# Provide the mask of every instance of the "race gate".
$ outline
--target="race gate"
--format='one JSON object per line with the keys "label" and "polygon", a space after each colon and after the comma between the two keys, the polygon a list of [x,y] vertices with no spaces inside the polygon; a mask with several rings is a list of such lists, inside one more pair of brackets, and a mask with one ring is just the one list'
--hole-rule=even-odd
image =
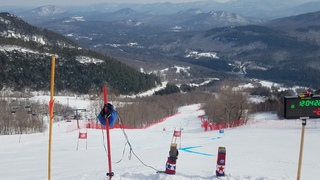
{"label": "race gate", "polygon": [[78,139],[77,142],[77,146],[76,150],[78,150],[79,144],[79,139],[86,140],[86,151],[87,149],[87,136],[88,138],[87,133],[87,128],[85,132],[81,132],[81,129],[79,129]]}
{"label": "race gate", "polygon": [[173,143],[177,144],[177,138],[180,138],[179,148],[181,148],[181,128],[178,130],[174,130],[174,133],[173,134],[171,143]]}
{"label": "race gate", "polygon": [[166,168],[165,172],[168,174],[170,174],[174,175],[176,172],[176,161],[178,158],[179,153],[177,147],[177,138],[180,138],[180,142],[179,146],[181,147],[181,127],[180,130],[174,130],[174,131],[170,146],[169,157],[168,156],[166,164]]}

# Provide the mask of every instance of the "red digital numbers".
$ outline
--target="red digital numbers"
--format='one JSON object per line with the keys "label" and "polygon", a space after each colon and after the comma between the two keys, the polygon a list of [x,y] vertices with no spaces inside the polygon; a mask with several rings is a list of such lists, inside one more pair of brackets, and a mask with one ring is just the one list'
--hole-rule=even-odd
{"label": "red digital numbers", "polygon": [[314,113],[319,116],[320,116],[320,108],[318,108],[318,109],[313,111],[313,113]]}

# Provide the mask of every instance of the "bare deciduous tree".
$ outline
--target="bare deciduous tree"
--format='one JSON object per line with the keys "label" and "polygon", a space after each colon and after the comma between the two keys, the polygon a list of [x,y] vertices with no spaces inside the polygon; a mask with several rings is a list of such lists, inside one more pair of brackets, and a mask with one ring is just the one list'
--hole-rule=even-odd
{"label": "bare deciduous tree", "polygon": [[178,112],[178,108],[182,106],[191,104],[200,103],[205,103],[212,95],[206,93],[194,91],[189,93],[182,94],[178,93],[174,94],[159,96],[155,96],[145,97],[127,100],[126,104],[122,107],[118,107],[117,110],[118,114],[121,119],[122,123],[129,126],[140,128],[153,123],[167,116],[172,115]]}
{"label": "bare deciduous tree", "polygon": [[248,113],[248,110],[249,106],[247,94],[241,91],[241,89],[236,89],[236,84],[235,84],[231,82],[225,82],[217,93],[216,97],[209,101],[205,107],[205,111],[207,115],[212,122],[213,123],[217,123],[224,122],[230,124],[232,121],[241,119],[242,118]]}

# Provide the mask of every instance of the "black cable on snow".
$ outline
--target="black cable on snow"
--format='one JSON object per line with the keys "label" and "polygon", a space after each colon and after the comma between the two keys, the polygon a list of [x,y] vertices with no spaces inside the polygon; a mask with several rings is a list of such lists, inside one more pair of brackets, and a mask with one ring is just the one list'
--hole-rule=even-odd
{"label": "black cable on snow", "polygon": [[[118,115],[120,123],[120,126],[126,140],[126,143],[125,143],[121,159],[119,161],[115,162],[112,163],[120,163],[123,159],[125,153],[126,147],[128,144],[130,148],[129,154],[128,156],[129,160],[131,160],[132,154],[140,161],[140,163],[147,167],[148,167],[154,170],[158,173],[164,171],[161,171],[151,166],[146,164],[137,156],[133,150],[133,149],[130,142],[129,143],[129,139],[124,129],[121,125],[123,124],[122,120],[119,114]],[[104,147],[105,151],[106,153],[107,151],[105,143],[105,139],[103,129],[100,130],[102,130],[103,142]]]}

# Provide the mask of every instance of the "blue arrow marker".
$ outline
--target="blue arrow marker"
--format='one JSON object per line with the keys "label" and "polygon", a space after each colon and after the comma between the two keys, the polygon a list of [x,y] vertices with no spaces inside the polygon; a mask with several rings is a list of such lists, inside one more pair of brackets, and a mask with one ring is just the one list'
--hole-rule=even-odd
{"label": "blue arrow marker", "polygon": [[203,153],[190,150],[191,149],[198,148],[202,146],[189,146],[191,147],[180,148],[178,149],[186,152],[198,154],[206,156],[216,156],[212,154]]}
{"label": "blue arrow marker", "polygon": [[213,137],[215,138],[211,138],[211,140],[215,140],[223,138],[221,137]]}

